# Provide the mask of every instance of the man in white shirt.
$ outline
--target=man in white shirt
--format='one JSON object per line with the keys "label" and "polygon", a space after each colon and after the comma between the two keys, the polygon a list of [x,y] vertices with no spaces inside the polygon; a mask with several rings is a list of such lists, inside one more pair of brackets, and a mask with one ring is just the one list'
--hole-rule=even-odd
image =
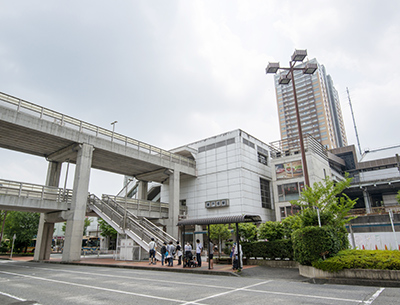
{"label": "man in white shirt", "polygon": [[156,264],[156,260],[155,256],[156,252],[156,244],[153,237],[151,240],[149,244],[149,265],[154,264]]}
{"label": "man in white shirt", "polygon": [[197,239],[196,242],[196,256],[198,267],[201,267],[201,256],[203,248],[201,243],[199,239]]}

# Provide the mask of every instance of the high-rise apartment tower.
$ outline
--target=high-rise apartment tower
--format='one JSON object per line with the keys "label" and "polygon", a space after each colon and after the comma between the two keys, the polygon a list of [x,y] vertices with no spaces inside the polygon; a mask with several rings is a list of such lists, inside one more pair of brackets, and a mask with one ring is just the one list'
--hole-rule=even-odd
{"label": "high-rise apartment tower", "polygon": [[[337,91],[334,87],[331,76],[326,74],[325,67],[319,64],[315,58],[308,62],[317,64],[318,68],[313,75],[305,74],[301,71],[294,71],[296,91],[301,123],[303,134],[310,134],[328,149],[347,146],[347,142],[339,98]],[[296,114],[292,85],[279,85],[280,72],[275,75],[275,85],[277,100],[279,118],[281,137],[282,141],[289,143],[298,139],[298,132]],[[297,67],[304,67],[306,63],[302,63]],[[286,70],[280,73],[288,73]]]}

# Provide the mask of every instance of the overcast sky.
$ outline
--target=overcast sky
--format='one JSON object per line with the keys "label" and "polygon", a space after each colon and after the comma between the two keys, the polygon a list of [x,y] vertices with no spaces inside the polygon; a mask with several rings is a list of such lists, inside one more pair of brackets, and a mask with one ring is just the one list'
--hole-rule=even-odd
{"label": "overcast sky", "polygon": [[[105,128],[112,129],[111,122],[118,120],[114,131],[164,149],[170,149],[239,128],[266,143],[280,139],[276,101],[272,75],[265,75],[265,68],[269,61],[278,61],[287,66],[294,49],[307,49],[309,59],[316,58],[332,77],[340,96],[349,144],[357,144],[346,89],[349,88],[362,149],[370,149],[399,144],[400,28],[400,1],[343,0],[327,1],[214,0],[204,1],[147,0],[143,1],[116,0],[112,1],[68,1],[40,0],[12,1],[0,0],[0,91]],[[8,151],[0,148],[0,178],[44,184],[47,168],[45,159]],[[93,172],[89,190],[99,195],[103,193],[114,194],[121,188],[123,179],[119,176]]]}

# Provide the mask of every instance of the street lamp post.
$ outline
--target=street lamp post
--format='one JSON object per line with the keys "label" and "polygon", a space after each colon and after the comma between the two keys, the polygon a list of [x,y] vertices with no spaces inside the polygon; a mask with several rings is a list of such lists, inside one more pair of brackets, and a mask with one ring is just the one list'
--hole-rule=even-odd
{"label": "street lamp post", "polygon": [[295,108],[296,112],[297,123],[302,160],[303,171],[304,175],[305,182],[305,186],[310,186],[307,164],[305,152],[304,143],[299,110],[296,91],[295,84],[294,71],[301,71],[305,74],[313,74],[317,69],[317,64],[307,62],[304,67],[297,67],[295,66],[297,62],[303,62],[303,61],[307,55],[307,50],[296,50],[293,54],[289,63],[289,67],[280,67],[279,62],[269,63],[266,69],[267,74],[271,73],[276,74],[280,70],[289,71],[286,73],[282,73],[279,78],[279,84],[288,84],[292,81],[293,92]]}
{"label": "street lamp post", "polygon": [[115,124],[119,122],[117,121],[112,122],[111,124],[113,127],[112,135],[111,140],[112,143],[113,141],[115,128]]}

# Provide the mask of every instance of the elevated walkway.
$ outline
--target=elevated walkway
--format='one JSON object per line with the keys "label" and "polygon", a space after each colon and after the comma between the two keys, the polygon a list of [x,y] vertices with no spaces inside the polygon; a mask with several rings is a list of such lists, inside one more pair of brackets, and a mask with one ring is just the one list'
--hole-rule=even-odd
{"label": "elevated walkway", "polygon": [[[165,232],[145,217],[159,219],[168,217],[168,204],[164,203],[120,197],[116,196],[103,195],[101,199],[93,194],[89,194],[87,202],[87,215],[94,213],[103,219],[116,230],[119,234],[125,234],[135,241],[139,246],[147,251],[149,250],[148,244],[153,237],[156,241],[158,250],[160,250],[164,242],[172,241],[176,244],[176,239]],[[0,209],[33,212],[51,212],[55,213],[60,212],[55,218],[61,221],[66,221],[63,217],[63,212],[69,210],[71,206],[72,190],[65,190],[61,188],[43,186],[39,185],[0,179]],[[161,254],[157,251],[157,259],[161,260]]]}

